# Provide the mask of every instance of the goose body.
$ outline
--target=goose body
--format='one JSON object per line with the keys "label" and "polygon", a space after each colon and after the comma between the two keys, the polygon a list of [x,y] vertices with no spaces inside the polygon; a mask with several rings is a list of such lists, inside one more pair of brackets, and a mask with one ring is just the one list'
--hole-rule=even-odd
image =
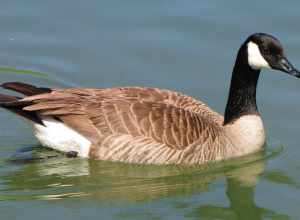
{"label": "goose body", "polygon": [[264,145],[266,139],[263,123],[256,106],[256,87],[261,68],[265,67],[281,70],[299,78],[299,73],[286,59],[279,41],[270,35],[264,34],[254,34],[249,37],[240,48],[233,71],[229,95],[224,117],[214,111],[202,102],[180,93],[162,89],[133,87],[101,89],[73,88],[69,89],[53,89],[41,88],[21,83],[4,83],[1,87],[23,93],[25,97],[21,98],[5,95],[0,95],[0,106],[27,118],[32,122],[35,135],[44,146],[65,152],[76,152],[79,156],[84,157],[105,160],[144,164],[199,164],[241,156],[260,150]]}

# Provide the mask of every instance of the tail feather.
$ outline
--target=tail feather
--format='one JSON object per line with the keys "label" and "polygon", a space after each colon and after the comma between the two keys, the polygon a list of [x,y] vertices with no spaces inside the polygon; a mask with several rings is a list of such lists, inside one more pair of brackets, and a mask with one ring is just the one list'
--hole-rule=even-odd
{"label": "tail feather", "polygon": [[[0,107],[4,108],[19,115],[36,123],[43,125],[43,123],[36,112],[32,112],[24,110],[23,108],[33,103],[23,102],[19,101],[21,98],[14,96],[7,95],[3,94],[0,94]],[[37,94],[48,93],[52,91],[52,90],[48,88],[42,88],[36,87],[32,85],[22,83],[14,82],[9,82],[1,85],[1,87],[21,93],[25,95],[26,96],[39,95]]]}
{"label": "tail feather", "polygon": [[30,112],[23,110],[23,107],[25,107],[19,104],[21,103],[17,101],[21,98],[2,94],[0,94],[0,107],[4,108],[19,115],[36,123],[44,125],[43,124],[43,123],[40,118],[39,118],[35,112]]}
{"label": "tail feather", "polygon": [[48,93],[52,91],[52,90],[48,88],[38,87],[31,85],[23,83],[17,82],[8,82],[3,84],[0,86],[6,89],[11,90],[18,92],[27,96],[30,96],[44,93]]}
{"label": "tail feather", "polygon": [[0,105],[2,104],[9,103],[13,102],[18,101],[19,98],[14,96],[4,95],[5,94],[0,94]]}

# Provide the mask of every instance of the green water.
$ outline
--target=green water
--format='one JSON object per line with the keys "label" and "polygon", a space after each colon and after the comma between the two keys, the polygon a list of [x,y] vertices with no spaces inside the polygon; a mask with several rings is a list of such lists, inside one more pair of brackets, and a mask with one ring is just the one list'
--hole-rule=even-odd
{"label": "green water", "polygon": [[[268,32],[278,37],[286,49],[287,57],[300,69],[300,43],[299,12],[300,2],[266,1],[177,1],[57,1],[8,1],[2,0],[0,11],[0,81],[21,81],[49,87],[105,87],[138,85],[165,88],[180,91],[204,101],[220,113],[224,111],[231,72],[238,47],[247,36],[254,32]],[[171,166],[141,166],[81,159],[70,159],[57,152],[41,148],[31,132],[29,125],[10,113],[0,110],[0,219],[142,219],[300,219],[300,180],[299,167],[300,147],[299,99],[300,81],[278,72],[265,70],[261,75],[258,91],[258,103],[268,135],[268,142],[265,152],[221,163],[193,167]]]}

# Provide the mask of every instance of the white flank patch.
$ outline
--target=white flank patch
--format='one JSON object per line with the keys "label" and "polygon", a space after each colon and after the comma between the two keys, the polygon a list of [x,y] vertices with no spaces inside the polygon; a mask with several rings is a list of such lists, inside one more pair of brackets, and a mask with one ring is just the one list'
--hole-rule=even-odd
{"label": "white flank patch", "polygon": [[265,60],[260,51],[258,45],[250,41],[247,45],[248,55],[248,63],[252,68],[257,70],[263,68],[270,68],[270,67],[267,61]]}
{"label": "white flank patch", "polygon": [[45,126],[38,124],[34,124],[35,135],[40,142],[43,146],[64,152],[74,151],[78,152],[78,156],[84,157],[88,157],[91,144],[91,142],[80,134],[63,123],[50,117],[41,118]]}

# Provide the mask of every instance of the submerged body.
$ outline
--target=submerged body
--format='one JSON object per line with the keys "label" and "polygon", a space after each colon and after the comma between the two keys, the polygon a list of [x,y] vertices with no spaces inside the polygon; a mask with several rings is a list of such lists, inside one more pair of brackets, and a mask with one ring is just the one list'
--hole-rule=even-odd
{"label": "submerged body", "polygon": [[261,68],[270,68],[277,69],[299,78],[300,74],[288,61],[278,40],[268,34],[253,34],[243,43],[239,50],[232,75],[229,95],[225,111],[224,117],[212,110],[202,102],[179,93],[161,89],[133,87],[129,88],[95,89],[55,89],[41,88],[21,83],[5,83],[1,87],[23,93],[25,97],[21,98],[0,94],[0,106],[30,120],[33,124],[35,135],[44,146],[65,152],[73,152],[82,157],[131,163],[148,164],[202,164],[207,162],[223,160],[244,155],[258,151],[264,146],[266,137],[264,127],[256,105],[256,90]]}
{"label": "submerged body", "polygon": [[[93,98],[89,97],[90,89],[80,89],[80,93],[72,89],[66,90],[58,90],[53,93],[62,93],[75,98],[81,97],[81,102],[89,104],[80,117],[88,117],[96,109],[95,105],[100,106],[103,117],[97,128],[99,135],[95,141],[85,137],[69,125],[64,122],[66,116],[62,116],[62,122],[50,116],[41,117],[44,125],[34,123],[34,130],[36,136],[43,146],[64,152],[75,151],[82,157],[88,157],[103,160],[118,161],[130,163],[155,164],[199,164],[211,161],[215,161],[243,155],[257,151],[263,147],[265,140],[265,135],[262,121],[259,115],[246,115],[223,127],[223,117],[199,101],[176,92],[165,90],[146,88],[115,88],[113,89],[93,90]],[[155,110],[159,111],[159,116],[155,119]],[[148,106],[146,111],[138,105]],[[84,131],[85,123],[79,125]],[[83,121],[96,120],[85,118]]]}

